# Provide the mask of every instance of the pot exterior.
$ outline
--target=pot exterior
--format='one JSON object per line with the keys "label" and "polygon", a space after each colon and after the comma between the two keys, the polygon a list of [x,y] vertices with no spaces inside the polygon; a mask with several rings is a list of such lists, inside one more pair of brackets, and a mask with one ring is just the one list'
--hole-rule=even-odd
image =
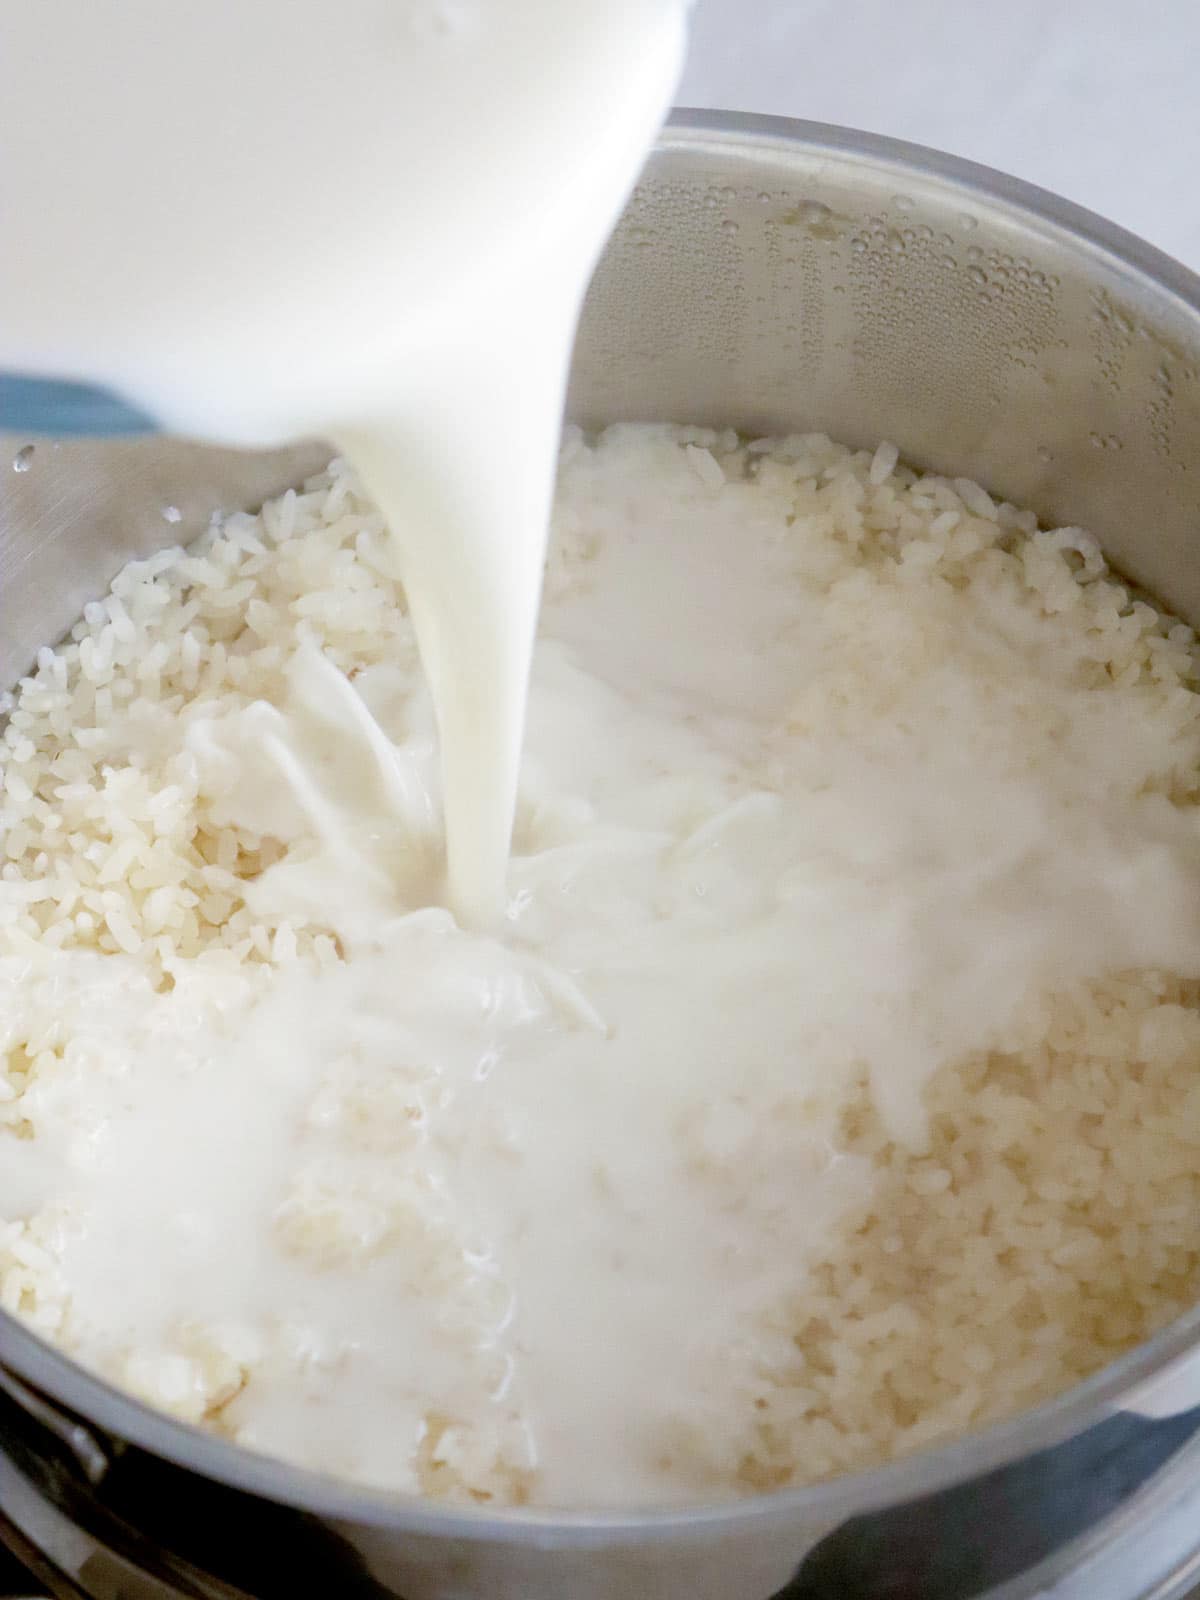
{"label": "pot exterior", "polygon": [[[864,446],[889,438],[916,464],[978,480],[1054,522],[1084,522],[1128,575],[1194,621],[1200,614],[1200,561],[1195,559],[1200,448],[1200,282],[1146,246],[1052,198],[961,162],[839,130],[702,113],[677,119],[656,152],[598,271],[582,320],[573,373],[571,413],[584,424],[657,419],[766,431],[816,429]],[[264,1462],[153,1415],[83,1375],[0,1316],[0,1533],[27,1555],[39,1551],[55,1592],[104,1600],[322,1595],[380,1600],[855,1600],[1054,1594],[1062,1600],[1182,1595],[1200,1544],[1200,1378],[1192,1320],[1070,1400],[976,1442],[814,1491],[766,1497],[710,1513],[641,1519],[494,1518],[392,1503]],[[0,681],[10,684],[130,558],[198,534],[214,509],[251,506],[325,464],[320,444],[258,457],[165,440],[53,443],[0,439]]]}

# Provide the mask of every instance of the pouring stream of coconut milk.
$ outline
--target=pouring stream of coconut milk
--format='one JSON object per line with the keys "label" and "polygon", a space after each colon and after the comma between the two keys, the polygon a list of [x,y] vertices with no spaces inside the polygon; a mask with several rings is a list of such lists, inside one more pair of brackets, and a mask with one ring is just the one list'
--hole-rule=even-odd
{"label": "pouring stream of coconut milk", "polygon": [[5,108],[0,368],[107,383],[176,432],[255,447],[328,436],[348,453],[384,511],[436,706],[441,744],[449,901],[465,921],[488,921],[501,906],[559,424],[576,314],[592,268],[669,103],[682,59],[685,8],[681,0],[262,0],[249,5],[131,0],[111,8],[74,0],[0,4],[0,101]]}

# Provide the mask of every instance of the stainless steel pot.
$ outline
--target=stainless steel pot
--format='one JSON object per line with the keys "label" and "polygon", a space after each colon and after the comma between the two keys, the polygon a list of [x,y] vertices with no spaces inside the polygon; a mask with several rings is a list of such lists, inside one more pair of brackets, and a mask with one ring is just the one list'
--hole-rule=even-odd
{"label": "stainless steel pot", "polygon": [[[1134,238],[1055,198],[968,163],[872,137],[798,123],[684,112],[666,132],[599,270],[580,329],[571,408],[585,423],[630,418],[732,423],[748,429],[820,428],[854,443],[892,439],[911,460],[985,483],[1051,519],[1089,524],[1127,573],[1185,614],[1200,615],[1197,485],[1200,469],[1200,280]],[[0,1316],[0,1504],[8,1537],[59,1593],[127,1600],[173,1596],[401,1596],[408,1600],[737,1600],[1046,1595],[1173,1598],[1200,1574],[1200,1312],[1192,1314],[1105,1372],[1041,1409],[952,1446],[849,1479],[715,1507],[641,1516],[504,1514],[401,1502],[268,1461],[158,1416],[86,1375],[8,1318]],[[197,531],[214,507],[255,503],[321,462],[320,447],[256,458],[161,441],[53,446],[8,438],[0,510],[0,676],[11,682],[40,644],[59,635],[127,558]]]}

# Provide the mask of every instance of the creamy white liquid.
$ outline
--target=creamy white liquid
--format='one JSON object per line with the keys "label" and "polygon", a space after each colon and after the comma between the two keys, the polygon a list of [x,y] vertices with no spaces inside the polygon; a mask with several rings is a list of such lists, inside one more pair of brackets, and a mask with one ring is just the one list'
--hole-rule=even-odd
{"label": "creamy white liquid", "polygon": [[179,432],[252,445],[311,435],[334,438],[348,450],[387,515],[434,696],[441,737],[450,902],[466,920],[488,921],[501,907],[553,467],[575,316],[592,267],[670,100],[682,57],[685,0],[253,0],[16,3],[0,4],[0,117],[5,244],[0,256],[0,367],[104,380]]}
{"label": "creamy white liquid", "polygon": [[[872,1164],[845,1152],[839,1117],[865,1075],[884,1130],[912,1152],[926,1139],[922,1092],[931,1074],[977,1052],[1041,1050],[1044,997],[1113,973],[1200,972],[1198,814],[1164,798],[1177,762],[1194,771],[1193,696],[1095,677],[1094,646],[1066,565],[1033,592],[1013,558],[927,573],[936,545],[913,539],[911,561],[860,560],[850,537],[859,482],[827,447],[794,486],[785,460],[725,483],[712,456],[649,428],[569,447],[538,645],[504,937],[471,933],[426,900],[440,833],[431,707],[391,585],[374,564],[376,524],[334,482],[294,507],[301,529],[277,556],[250,554],[227,581],[257,568],[254,602],[285,618],[303,603],[308,634],[259,623],[289,664],[186,697],[114,698],[77,755],[123,782],[112,826],[158,836],[159,796],[174,785],[181,830],[268,832],[284,853],[241,887],[252,924],[273,932],[276,971],[220,947],[166,963],[174,984],[159,993],[153,942],[127,955],[55,950],[23,932],[25,910],[73,894],[70,852],[26,878],[0,875],[0,1047],[36,1065],[0,1117],[32,1138],[4,1137],[0,1196],[2,1293],[89,1364],[187,1418],[205,1417],[243,1443],[397,1490],[573,1506],[675,1502],[741,1491],[763,1418],[790,1439],[812,1403],[800,1346],[812,1260],[837,1252],[845,1214],[872,1197]],[[152,580],[126,575],[118,594],[136,637],[122,645],[99,607],[95,651],[113,650],[116,679],[133,681],[167,629]],[[346,961],[294,960],[297,930],[335,932]],[[224,561],[212,557],[194,603],[220,618]],[[84,828],[96,800],[80,773],[81,795],[57,798],[68,829]],[[264,550],[263,523],[236,518],[227,540]],[[830,459],[845,474],[820,501],[815,486]],[[134,876],[151,849],[132,831]]]}

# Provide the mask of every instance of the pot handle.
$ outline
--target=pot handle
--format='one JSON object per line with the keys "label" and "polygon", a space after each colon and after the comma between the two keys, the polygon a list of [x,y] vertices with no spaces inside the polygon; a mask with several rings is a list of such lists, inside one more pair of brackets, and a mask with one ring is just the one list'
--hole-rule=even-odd
{"label": "pot handle", "polygon": [[56,437],[124,437],[151,434],[159,431],[154,419],[109,390],[88,384],[43,379],[0,372],[0,433]]}
{"label": "pot handle", "polygon": [[45,1399],[4,1367],[0,1365],[0,1389],[34,1421],[51,1434],[67,1452],[93,1488],[98,1486],[107,1474],[111,1464],[109,1454],[94,1433],[77,1419]]}

